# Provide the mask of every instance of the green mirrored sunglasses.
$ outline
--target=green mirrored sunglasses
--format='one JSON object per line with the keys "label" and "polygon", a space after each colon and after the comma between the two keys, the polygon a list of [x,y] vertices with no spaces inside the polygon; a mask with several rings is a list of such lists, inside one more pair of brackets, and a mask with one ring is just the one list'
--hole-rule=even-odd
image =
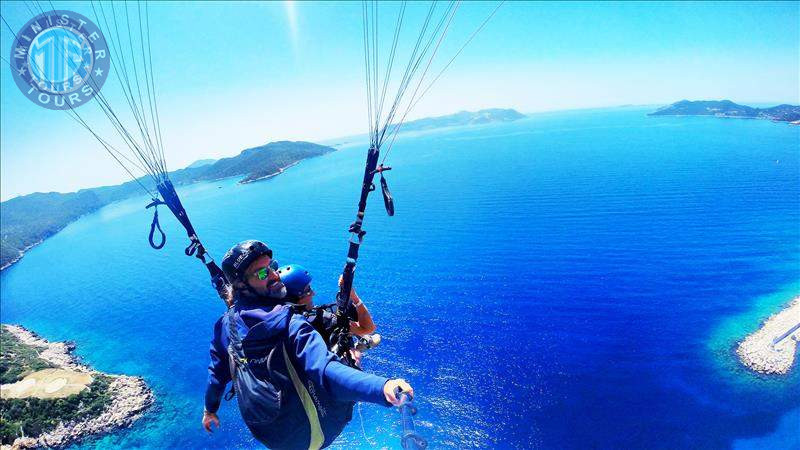
{"label": "green mirrored sunglasses", "polygon": [[272,260],[269,266],[260,268],[260,269],[252,274],[253,276],[257,277],[260,281],[266,280],[269,276],[270,272],[274,272],[278,268],[278,264],[276,260]]}

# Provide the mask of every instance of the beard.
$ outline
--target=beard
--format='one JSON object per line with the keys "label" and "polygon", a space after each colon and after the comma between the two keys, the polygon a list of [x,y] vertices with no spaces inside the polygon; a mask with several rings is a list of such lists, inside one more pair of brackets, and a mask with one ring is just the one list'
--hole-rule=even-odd
{"label": "beard", "polygon": [[276,281],[271,283],[262,289],[256,289],[248,283],[235,287],[234,290],[235,295],[253,300],[267,300],[271,301],[284,299],[287,294],[287,290],[284,284],[280,281]]}
{"label": "beard", "polygon": [[267,292],[265,295],[266,297],[274,299],[281,299],[285,298],[287,294],[287,290],[284,284],[280,280],[272,283],[267,286]]}

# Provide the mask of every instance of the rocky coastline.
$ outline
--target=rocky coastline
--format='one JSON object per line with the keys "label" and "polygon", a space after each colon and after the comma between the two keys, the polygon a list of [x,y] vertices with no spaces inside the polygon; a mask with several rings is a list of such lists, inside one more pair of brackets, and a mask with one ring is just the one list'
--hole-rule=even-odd
{"label": "rocky coastline", "polygon": [[111,399],[110,403],[100,415],[89,419],[61,423],[54,429],[38,436],[17,438],[12,445],[3,445],[2,450],[34,448],[58,448],[67,446],[85,438],[131,426],[154,402],[154,395],[141,377],[104,374],[82,364],[73,353],[75,346],[69,342],[49,342],[23,327],[14,325],[2,325],[25,345],[40,348],[38,357],[60,368],[96,375],[103,375],[113,378],[108,388]]}
{"label": "rocky coastline", "polygon": [[729,118],[765,119],[777,122],[783,122],[794,123],[800,120],[800,106],[796,105],[783,104],[768,108],[759,108],[738,104],[728,100],[703,100],[695,101],[683,100],[661,108],[647,115],[652,116],[693,116],[700,115]]}
{"label": "rocky coastline", "polygon": [[736,353],[743,364],[754,371],[765,374],[787,374],[793,366],[797,350],[798,341],[800,341],[800,295],[791,301],[783,310],[769,317],[758,330],[745,338],[737,347]]}
{"label": "rocky coastline", "polygon": [[0,266],[0,271],[1,271],[11,266],[23,258],[23,257],[27,251],[43,242],[43,240],[38,240],[19,251],[18,256],[12,259],[6,263]]}

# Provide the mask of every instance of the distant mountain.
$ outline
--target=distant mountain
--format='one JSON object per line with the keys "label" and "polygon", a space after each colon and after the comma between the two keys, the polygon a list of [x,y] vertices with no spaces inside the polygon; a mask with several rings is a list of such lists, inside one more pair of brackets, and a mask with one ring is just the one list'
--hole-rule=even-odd
{"label": "distant mountain", "polygon": [[777,121],[795,122],[800,121],[800,106],[784,104],[768,108],[758,108],[737,104],[729,100],[713,101],[695,101],[683,100],[661,108],[656,111],[648,114],[652,116],[667,115],[711,115],[719,117],[767,119]]}
{"label": "distant mountain", "polygon": [[[72,193],[36,193],[16,198],[0,203],[0,271],[20,259],[25,251],[61,230],[68,224],[83,215],[94,211],[112,202],[142,194],[134,180],[120,185],[85,189]],[[244,150],[238,156],[221,159],[210,164],[199,165],[195,163],[184,169],[170,172],[169,176],[175,185],[184,185],[196,182],[238,176],[244,177],[239,182],[251,182],[281,173],[286,168],[304,159],[325,154],[336,149],[307,142],[280,141]],[[155,191],[152,181],[141,177],[141,182]]]}
{"label": "distant mountain", "polygon": [[526,117],[526,116],[513,109],[485,109],[474,112],[463,111],[453,114],[442,116],[421,119],[407,122],[402,125],[401,131],[416,131],[433,129],[445,127],[483,124],[497,122],[511,122]]}
{"label": "distant mountain", "polygon": [[196,168],[212,164],[218,160],[214,159],[200,159],[202,160],[198,160],[191,164],[186,167],[187,168]]}

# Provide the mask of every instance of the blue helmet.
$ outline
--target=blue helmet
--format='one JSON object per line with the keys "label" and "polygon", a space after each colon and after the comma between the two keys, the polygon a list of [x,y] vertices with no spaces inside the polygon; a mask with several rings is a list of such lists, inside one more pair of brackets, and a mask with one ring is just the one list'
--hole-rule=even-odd
{"label": "blue helmet", "polygon": [[306,291],[311,282],[312,278],[311,274],[302,266],[294,264],[279,267],[277,271],[283,284],[286,288],[288,297],[300,298]]}

